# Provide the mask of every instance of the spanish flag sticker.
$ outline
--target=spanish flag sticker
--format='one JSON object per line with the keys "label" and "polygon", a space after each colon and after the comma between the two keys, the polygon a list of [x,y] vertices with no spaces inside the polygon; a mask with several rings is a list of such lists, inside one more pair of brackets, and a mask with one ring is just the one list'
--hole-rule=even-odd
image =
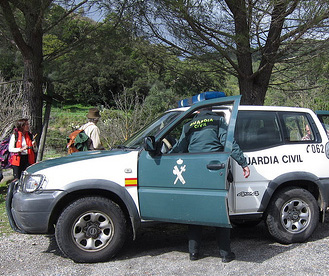
{"label": "spanish flag sticker", "polygon": [[125,178],[125,185],[126,187],[137,186],[137,178]]}

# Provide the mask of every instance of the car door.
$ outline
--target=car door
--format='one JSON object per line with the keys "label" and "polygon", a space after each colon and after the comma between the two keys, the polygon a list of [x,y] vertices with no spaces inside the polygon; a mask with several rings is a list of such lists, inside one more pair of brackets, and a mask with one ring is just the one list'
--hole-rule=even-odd
{"label": "car door", "polygon": [[174,128],[174,125],[178,125],[184,118],[191,115],[196,110],[204,105],[210,104],[215,106],[217,110],[225,110],[229,118],[226,143],[222,152],[212,152],[163,154],[144,150],[140,153],[138,168],[138,192],[141,217],[144,219],[171,222],[227,227],[230,227],[230,222],[228,216],[228,207],[227,203],[228,193],[228,189],[227,176],[233,139],[238,106],[240,101],[240,96],[234,96],[225,98],[210,100],[194,105],[180,116],[157,137],[155,137],[155,143],[160,143],[163,138],[169,130]]}

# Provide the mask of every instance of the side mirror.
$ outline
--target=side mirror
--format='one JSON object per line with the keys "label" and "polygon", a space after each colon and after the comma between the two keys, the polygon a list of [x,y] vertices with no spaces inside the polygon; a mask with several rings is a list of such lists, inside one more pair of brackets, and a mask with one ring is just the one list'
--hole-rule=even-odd
{"label": "side mirror", "polygon": [[154,153],[156,151],[156,147],[155,140],[154,136],[148,136],[144,138],[144,149],[149,152],[152,153]]}

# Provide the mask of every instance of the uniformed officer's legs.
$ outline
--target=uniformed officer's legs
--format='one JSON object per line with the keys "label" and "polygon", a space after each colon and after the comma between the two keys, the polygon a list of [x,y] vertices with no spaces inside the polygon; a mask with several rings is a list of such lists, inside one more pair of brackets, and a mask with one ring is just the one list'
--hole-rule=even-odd
{"label": "uniformed officer's legs", "polygon": [[230,247],[231,242],[230,237],[230,228],[228,228],[216,227],[216,237],[219,248],[219,252],[220,256],[221,257],[223,262],[229,262],[235,259],[235,255],[231,250],[231,245]]}
{"label": "uniformed officer's legs", "polygon": [[202,226],[200,225],[188,225],[188,236],[189,244],[188,244],[190,256],[190,260],[197,260],[199,257],[199,252],[201,244],[202,236]]}

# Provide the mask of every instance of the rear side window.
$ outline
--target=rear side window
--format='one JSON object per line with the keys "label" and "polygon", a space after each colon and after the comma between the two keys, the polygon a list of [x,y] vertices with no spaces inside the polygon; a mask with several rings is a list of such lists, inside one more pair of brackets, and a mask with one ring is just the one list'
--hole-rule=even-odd
{"label": "rear side window", "polygon": [[315,141],[315,137],[314,133],[312,129],[312,125],[309,120],[305,113],[281,113],[282,122],[283,126],[284,139],[287,143],[288,142]]}
{"label": "rear side window", "polygon": [[280,133],[278,119],[275,112],[259,111],[239,111],[236,124],[235,134],[235,138],[241,149],[245,151],[249,151],[254,150],[271,147],[279,145],[283,143],[283,139]]}
{"label": "rear side window", "polygon": [[328,137],[329,139],[329,114],[317,114],[325,130]]}

